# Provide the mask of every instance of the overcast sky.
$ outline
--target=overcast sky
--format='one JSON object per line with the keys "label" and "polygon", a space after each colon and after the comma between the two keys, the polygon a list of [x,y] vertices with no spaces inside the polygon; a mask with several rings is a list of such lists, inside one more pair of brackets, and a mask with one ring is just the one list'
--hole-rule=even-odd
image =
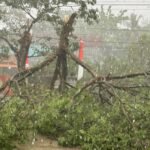
{"label": "overcast sky", "polygon": [[104,4],[104,8],[108,8],[109,5],[113,6],[112,7],[113,12],[116,13],[121,10],[127,9],[125,10],[127,10],[127,14],[130,15],[132,13],[134,13],[138,15],[142,15],[144,17],[141,20],[141,24],[145,24],[150,23],[150,0],[97,0],[97,4],[96,7],[100,8],[102,4],[103,6]]}
{"label": "overcast sky", "polygon": [[110,5],[112,5],[112,11],[113,9],[115,13],[116,12],[120,10],[121,9],[127,9],[128,11],[128,13],[134,13],[138,15],[140,15],[140,13],[143,17],[143,23],[145,23],[150,22],[150,0],[97,0],[97,6],[100,6],[102,4],[106,7]]}

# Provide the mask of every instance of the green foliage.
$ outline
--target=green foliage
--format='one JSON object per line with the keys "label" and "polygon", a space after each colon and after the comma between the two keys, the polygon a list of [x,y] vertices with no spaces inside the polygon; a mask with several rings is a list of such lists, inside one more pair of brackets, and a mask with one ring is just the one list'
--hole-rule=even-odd
{"label": "green foliage", "polygon": [[20,99],[21,98],[12,98],[10,102],[5,105],[0,111],[1,115],[0,124],[0,146],[1,150],[12,150],[15,145],[14,142],[23,142],[27,139],[28,135],[27,137],[29,131],[33,130],[34,126],[33,118],[35,117],[34,110],[31,105],[30,105],[26,102],[25,101]]}
{"label": "green foliage", "polygon": [[150,130],[149,126],[150,118],[149,120],[150,107],[150,103],[146,102],[140,103],[138,100],[135,104],[130,98],[132,97],[125,96],[127,97],[122,96],[123,103],[116,101],[112,106],[104,105],[100,105],[100,103],[96,101],[90,96],[85,95],[80,97],[75,104],[70,101],[68,96],[66,97],[56,96],[50,100],[43,103],[39,110],[39,122],[38,129],[41,133],[50,135],[53,137],[58,138],[59,144],[66,146],[79,146],[83,149],[87,150],[96,149],[94,150],[105,149],[119,149],[123,150],[130,149],[147,149],[150,145]]}
{"label": "green foliage", "polygon": [[38,113],[39,114],[39,118],[38,123],[39,121],[38,128],[40,132],[48,135],[52,135],[53,137],[58,136],[58,132],[59,134],[69,126],[67,125],[69,124],[65,123],[65,113],[68,107],[69,103],[69,99],[65,99],[65,97],[62,98],[61,96],[55,96],[57,97],[53,97],[53,99],[49,99],[47,100],[41,105],[40,106]]}
{"label": "green foliage", "polygon": [[9,53],[9,48],[3,45],[0,47],[0,54],[1,54],[0,58],[7,58]]}
{"label": "green foliage", "polygon": [[150,36],[147,34],[142,34],[139,38],[137,42],[139,44],[134,43],[136,42],[131,43],[131,44],[128,49],[129,49],[128,54],[129,60],[130,65],[131,63],[132,69],[137,70],[145,70],[149,69],[150,59],[149,61],[150,51]]}
{"label": "green foliage", "polygon": [[129,72],[129,68],[127,62],[125,60],[119,59],[115,57],[111,56],[107,57],[104,59],[104,60],[102,65],[100,66],[101,65],[97,65],[98,69],[97,67],[98,72],[102,74],[102,73],[106,75],[111,74],[122,74],[127,73]]}
{"label": "green foliage", "polygon": [[[114,101],[113,105],[103,104],[93,98],[93,96],[86,92],[73,102],[71,98],[73,94],[71,90],[70,92],[64,95],[63,96],[55,92],[53,93],[46,93],[45,100],[40,101],[36,104],[33,105],[33,101],[26,102],[25,100],[18,98],[14,98],[1,109],[0,140],[0,146],[2,150],[11,150],[13,145],[14,141],[25,141],[27,138],[30,131],[35,131],[35,127],[38,132],[51,137],[58,140],[60,145],[67,146],[78,146],[85,150],[115,149],[119,149],[124,150],[129,149],[133,150],[137,149],[146,150],[150,147],[150,125],[149,127],[150,119],[150,104],[149,100],[142,99],[138,96],[132,97],[124,93],[118,93],[121,99]],[[148,92],[144,91],[143,90],[143,94],[149,96]],[[35,96],[34,99],[38,99]]]}

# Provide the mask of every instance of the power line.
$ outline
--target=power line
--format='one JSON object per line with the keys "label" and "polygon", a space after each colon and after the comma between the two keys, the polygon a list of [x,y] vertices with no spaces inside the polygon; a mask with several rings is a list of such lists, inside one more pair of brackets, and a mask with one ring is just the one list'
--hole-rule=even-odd
{"label": "power line", "polygon": [[93,27],[87,28],[75,27],[75,30],[77,28],[78,29],[82,29],[80,30],[84,29],[88,30],[93,29],[91,30],[96,30],[103,31],[101,30],[106,31],[112,31],[123,32],[121,31],[126,32],[150,32],[150,30],[146,29],[141,29],[143,30],[139,29],[140,30],[136,29],[132,30],[128,29],[117,29],[111,28],[113,29],[109,28],[108,29],[106,28],[96,28],[98,27],[94,28]]}
{"label": "power line", "polygon": [[100,3],[98,4],[97,4],[94,6],[99,5],[97,6],[101,5],[99,6],[103,5],[107,5],[118,6],[123,6],[121,5],[126,6],[138,6],[136,5],[141,6],[146,6],[150,5],[150,3]]}
{"label": "power line", "polygon": [[[88,5],[91,6],[95,6],[93,7],[98,6],[105,6],[103,5],[112,6],[150,6],[150,3],[100,3],[93,5]],[[59,7],[78,7],[81,5],[76,4],[78,5],[69,5],[63,6],[65,5]]]}
{"label": "power line", "polygon": [[[139,11],[150,11],[150,9],[148,8],[144,8],[146,9],[142,8],[144,9],[140,8],[127,8],[124,10],[128,10]],[[119,8],[111,8],[111,10],[122,10]],[[122,7],[122,9],[123,9],[123,8]]]}
{"label": "power line", "polygon": [[[95,30],[100,32],[104,31],[103,32],[107,31],[120,32],[150,32],[150,30],[146,29],[148,30],[144,29],[140,30],[135,29],[137,30],[122,29],[115,29],[111,28],[113,29],[109,28],[111,29],[103,28],[95,28],[89,27],[91,28],[86,28],[87,31],[88,30]],[[56,36],[55,38],[53,37],[54,38],[47,36],[37,36],[33,35],[34,38],[43,39],[54,39],[58,40],[58,39]],[[85,33],[82,34],[74,33],[78,36],[87,36],[91,35],[91,33],[87,34],[88,33],[83,34]],[[20,36],[20,34],[14,33],[9,33],[8,37],[9,36],[11,36],[15,35],[16,36]],[[83,28],[84,30],[85,28],[75,27],[75,29],[78,28],[76,29],[81,29],[83,32]],[[52,29],[54,28],[50,28],[48,29]],[[96,36],[98,36],[97,34]]]}
{"label": "power line", "polygon": [[[105,3],[103,2],[108,3],[117,2],[117,0],[115,1],[111,1],[113,0],[109,1],[105,0],[107,1],[102,0],[104,1],[101,0],[101,3]],[[141,1],[141,2],[139,0],[139,4],[140,3],[144,3],[142,2],[147,3],[150,1],[146,0],[148,1],[144,0],[146,1],[142,0]],[[134,3],[138,1],[136,0],[132,1],[130,1],[130,3]],[[120,1],[120,3],[126,2],[128,1],[122,0],[124,1]]]}
{"label": "power line", "polygon": [[[113,41],[109,41],[99,40],[89,40],[83,39],[84,42],[94,43],[92,44],[97,43],[107,44],[105,43],[110,44],[114,44],[112,43],[117,44],[137,44],[135,45],[142,44],[150,44],[149,42],[135,42],[121,41],[115,41],[117,42]],[[54,40],[60,40],[60,39],[56,37],[54,37],[50,39]],[[38,38],[40,38],[39,36]],[[79,38],[79,37],[78,36],[78,38]]]}
{"label": "power line", "polygon": [[[85,38],[85,41],[85,42],[94,43],[112,44],[114,43],[115,45],[115,43],[118,44],[150,44],[149,42],[136,42],[132,43],[134,42],[122,41],[115,41],[117,42],[111,41],[106,41],[98,39],[100,38],[100,34],[99,37],[95,37],[95,40],[87,40],[86,37],[88,37],[90,35],[91,37],[91,34],[77,34],[78,39],[81,37]],[[57,37],[41,36],[35,36],[33,35],[34,38],[43,39],[49,39],[50,43],[51,41],[52,40],[58,40],[56,41],[61,40]],[[100,29],[102,29],[104,31],[111,31],[111,30],[120,32],[122,31],[126,31],[131,32],[131,30],[125,29],[122,30],[121,28],[121,30],[115,29],[97,28],[89,28],[90,29],[97,29],[95,30]],[[140,31],[150,32],[150,30],[146,30],[142,29],[144,30],[133,30],[137,32]],[[9,35],[13,36],[14,35],[18,35],[15,33],[10,33]],[[86,29],[87,31],[88,29],[88,28]],[[87,36],[85,37],[82,36]],[[93,36],[92,38],[94,38]]]}

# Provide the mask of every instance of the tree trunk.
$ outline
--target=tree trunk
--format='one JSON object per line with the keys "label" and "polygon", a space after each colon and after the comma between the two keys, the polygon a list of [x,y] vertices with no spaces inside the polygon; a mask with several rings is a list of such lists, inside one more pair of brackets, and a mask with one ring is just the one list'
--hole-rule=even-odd
{"label": "tree trunk", "polygon": [[62,91],[65,89],[65,85],[68,73],[67,60],[67,58],[66,53],[63,53],[60,58],[61,60],[61,67],[60,80],[59,90]]}
{"label": "tree trunk", "polygon": [[50,88],[53,89],[55,85],[55,83],[59,76],[60,81],[59,88],[59,90],[60,92],[64,90],[65,89],[65,85],[67,77],[68,72],[67,61],[67,57],[65,52],[62,53],[58,56],[55,69],[51,82]]}
{"label": "tree trunk", "polygon": [[66,50],[68,49],[69,39],[68,39],[70,34],[73,30],[73,26],[72,28],[74,22],[77,15],[76,13],[73,13],[70,17],[68,21],[66,22],[64,22],[60,36],[59,46],[58,51],[58,56],[56,66],[51,82],[51,89],[53,89],[55,85],[55,83],[59,75],[60,82],[59,86],[59,90],[62,91],[65,89],[65,85],[68,73],[67,60],[67,55]]}
{"label": "tree trunk", "polygon": [[18,69],[19,72],[25,70],[26,64],[26,59],[28,55],[29,49],[32,39],[30,32],[25,31],[23,36],[19,41],[20,45],[19,52],[18,50],[16,55],[17,59],[17,63]]}
{"label": "tree trunk", "polygon": [[60,74],[60,64],[61,62],[59,57],[58,56],[55,69],[51,82],[50,88],[53,89],[55,85],[55,83],[57,79]]}

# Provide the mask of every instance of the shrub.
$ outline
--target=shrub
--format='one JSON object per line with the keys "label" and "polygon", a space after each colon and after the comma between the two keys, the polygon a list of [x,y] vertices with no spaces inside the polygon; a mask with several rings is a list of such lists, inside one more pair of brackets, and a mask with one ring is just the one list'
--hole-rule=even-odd
{"label": "shrub", "polygon": [[3,150],[12,150],[12,146],[13,148],[15,146],[14,142],[18,141],[22,142],[26,140],[24,139],[27,139],[28,132],[31,130],[33,130],[33,112],[32,114],[33,109],[31,109],[31,105],[25,101],[19,98],[15,97],[16,98],[12,98],[0,111],[1,115],[0,132],[0,148]]}
{"label": "shrub", "polygon": [[119,149],[123,150],[130,149],[147,149],[150,145],[150,129],[149,125],[150,121],[150,111],[149,102],[143,103],[135,102],[129,101],[129,97],[124,98],[123,104],[118,101],[114,102],[113,106],[107,105],[100,105],[100,103],[96,101],[90,96],[86,96],[82,96],[77,100],[76,104],[70,100],[68,96],[60,97],[62,96],[56,96],[44,102],[42,106],[40,106],[39,111],[39,121],[38,130],[42,133],[53,136],[53,137],[57,138],[60,144],[66,146],[80,146],[84,150],[90,150]]}
{"label": "shrub", "polygon": [[76,101],[72,101],[71,96],[67,94],[62,96],[62,95],[56,93],[52,93],[47,95],[47,99],[39,103],[35,104],[31,101],[26,101],[22,99],[15,97],[0,110],[1,115],[0,134],[0,146],[2,150],[11,150],[13,146],[13,141],[24,141],[27,137],[30,131],[34,132],[36,128],[39,133],[41,133],[49,136],[58,140],[59,144],[70,147],[78,146],[85,150],[105,150],[113,149],[118,150],[137,149],[141,150],[145,149],[147,150],[150,146],[150,116],[150,102],[147,100],[142,100],[138,97],[134,98],[137,100],[132,100],[133,97],[128,96],[124,94],[123,95],[119,95],[122,102],[119,100],[114,101],[113,105],[103,104],[93,98],[92,95],[85,93],[76,99]]}

